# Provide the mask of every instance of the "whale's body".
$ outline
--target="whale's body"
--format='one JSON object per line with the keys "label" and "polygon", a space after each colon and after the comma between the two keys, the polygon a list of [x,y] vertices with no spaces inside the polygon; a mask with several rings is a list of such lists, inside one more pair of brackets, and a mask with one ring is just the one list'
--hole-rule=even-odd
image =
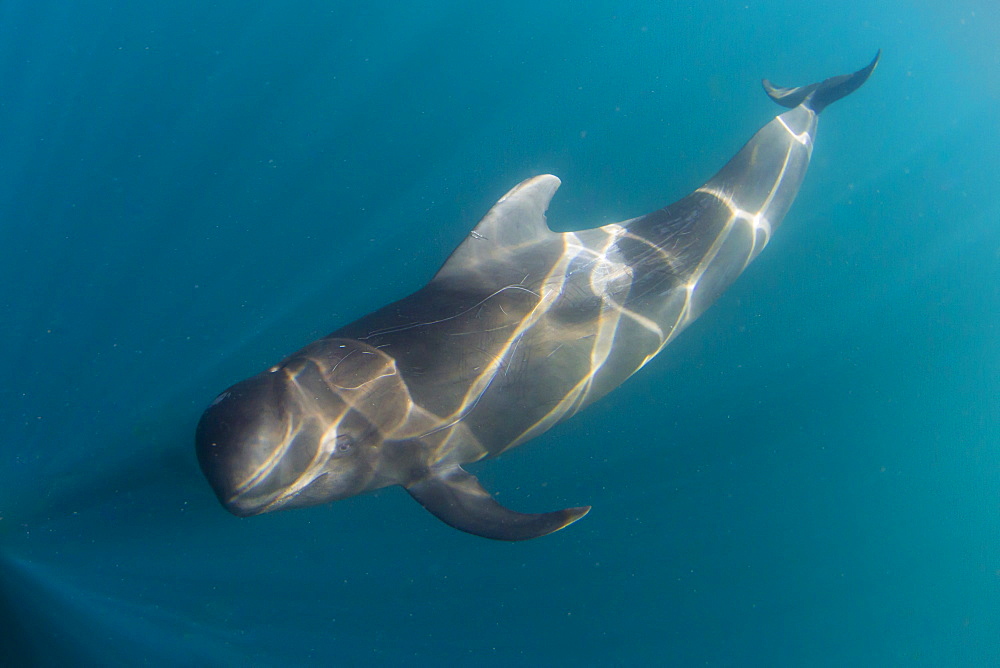
{"label": "whale's body", "polygon": [[810,160],[818,114],[825,106],[858,88],[873,70],[879,56],[864,70],[805,87],[782,90],[764,82],[772,99],[792,108],[767,124],[706,184],[673,205],[639,218],[576,232],[556,233],[547,228],[544,213],[560,181],[551,174],[528,179],[503,196],[425,287],[305,347],[271,368],[224,391],[205,412],[198,427],[197,445],[200,464],[223,504],[238,516],[325,503],[395,483],[403,486],[432,513],[454,527],[489,538],[517,540],[548,534],[582,517],[589,507],[533,515],[517,513],[500,506],[461,466],[500,453],[533,438],[618,386],[657,354],[718,297],[762,250],[793,201]]}

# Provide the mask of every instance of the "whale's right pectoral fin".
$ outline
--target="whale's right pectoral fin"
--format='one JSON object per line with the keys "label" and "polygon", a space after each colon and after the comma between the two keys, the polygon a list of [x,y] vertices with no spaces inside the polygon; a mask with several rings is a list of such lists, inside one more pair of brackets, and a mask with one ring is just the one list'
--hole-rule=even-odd
{"label": "whale's right pectoral fin", "polygon": [[590,507],[581,507],[540,514],[522,514],[507,509],[494,500],[473,475],[456,466],[407,486],[408,492],[425,508],[448,525],[469,533],[491,539],[513,541],[525,540],[542,536],[561,529],[586,515]]}

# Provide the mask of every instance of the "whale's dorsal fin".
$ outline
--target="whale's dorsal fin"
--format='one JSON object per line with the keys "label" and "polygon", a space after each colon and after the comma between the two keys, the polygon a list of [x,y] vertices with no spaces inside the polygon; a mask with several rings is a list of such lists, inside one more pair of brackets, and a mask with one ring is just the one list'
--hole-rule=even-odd
{"label": "whale's dorsal fin", "polygon": [[539,537],[561,529],[581,518],[589,511],[590,507],[571,508],[542,514],[524,514],[509,510],[495,501],[473,476],[458,465],[407,486],[407,490],[423,507],[450,526],[475,535],[496,540],[517,541]]}
{"label": "whale's dorsal fin", "polygon": [[540,175],[524,181],[512,189],[495,204],[464,241],[452,254],[436,275],[435,280],[472,272],[490,263],[501,262],[529,246],[552,239],[557,234],[549,229],[545,220],[545,212],[553,195],[562,182],[554,175]]}

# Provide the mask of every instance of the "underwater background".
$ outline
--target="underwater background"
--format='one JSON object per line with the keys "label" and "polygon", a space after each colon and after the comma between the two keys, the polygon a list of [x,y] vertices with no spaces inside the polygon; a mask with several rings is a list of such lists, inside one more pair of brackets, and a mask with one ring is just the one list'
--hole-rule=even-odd
{"label": "underwater background", "polygon": [[[373,663],[423,665],[1000,665],[1000,6],[993,0],[846,2],[367,2],[3,0],[0,4],[0,559],[0,665],[329,666]],[[347,322],[422,286],[498,197],[527,176],[552,172],[564,181],[548,213],[554,229],[578,229],[634,217],[678,199],[710,177],[779,109],[761,92],[760,77],[792,87],[864,67],[879,47],[883,61],[866,86],[823,113],[810,172],[792,210],[765,253],[701,319],[622,388],[525,447],[471,468],[505,505],[528,513],[593,504],[588,517],[553,536],[514,545],[484,540],[448,528],[397,488],[312,508],[237,520],[221,508],[197,467],[192,433],[202,411],[221,390]]]}

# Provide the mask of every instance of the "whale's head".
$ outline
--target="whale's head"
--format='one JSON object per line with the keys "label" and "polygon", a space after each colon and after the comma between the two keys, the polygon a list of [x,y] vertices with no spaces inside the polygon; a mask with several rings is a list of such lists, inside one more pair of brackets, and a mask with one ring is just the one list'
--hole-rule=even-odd
{"label": "whale's head", "polygon": [[394,376],[395,366],[387,370],[383,361],[356,346],[329,349],[324,355],[299,355],[231,387],[216,398],[202,416],[197,429],[196,446],[200,466],[222,504],[236,516],[249,516],[278,510],[315,505],[344,498],[394,482],[379,475],[379,464],[386,431],[400,421],[398,394],[383,381]]}

